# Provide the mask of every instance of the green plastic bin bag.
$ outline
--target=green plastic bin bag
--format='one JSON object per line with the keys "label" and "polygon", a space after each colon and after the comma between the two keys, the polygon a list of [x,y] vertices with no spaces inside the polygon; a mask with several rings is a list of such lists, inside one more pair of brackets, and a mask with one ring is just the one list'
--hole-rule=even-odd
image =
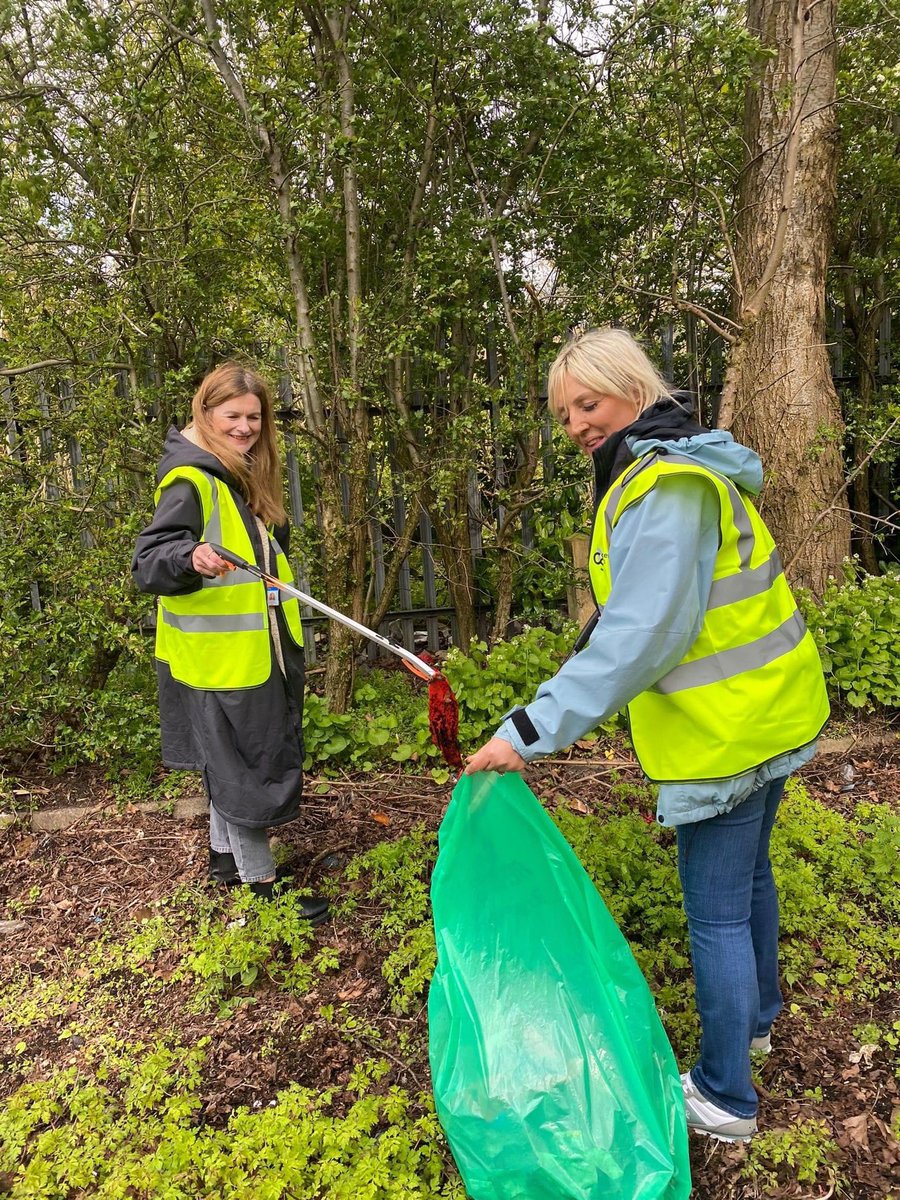
{"label": "green plastic bin bag", "polygon": [[691,1189],[683,1099],[678,1070],[650,992],[626,942],[572,850],[519,775],[484,773],[460,778],[440,830],[438,859],[431,886],[438,963],[429,994],[429,1049],[436,1109],[469,1196],[478,1200],[683,1200]]}

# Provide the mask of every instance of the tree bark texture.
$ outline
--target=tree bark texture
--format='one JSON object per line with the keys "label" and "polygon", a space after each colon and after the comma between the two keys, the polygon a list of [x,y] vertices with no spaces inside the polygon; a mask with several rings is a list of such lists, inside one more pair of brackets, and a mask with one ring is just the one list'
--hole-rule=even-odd
{"label": "tree bark texture", "polygon": [[835,89],[834,0],[748,0],[748,27],[773,54],[763,60],[748,92],[745,119],[747,158],[741,183],[738,237],[736,246],[738,310],[742,331],[734,347],[725,383],[721,423],[762,455],[767,481],[759,506],[787,562],[799,548],[792,570],[793,580],[819,594],[851,548],[849,515],[830,506],[843,481],[841,409],[831,377],[825,334],[825,277],[835,205],[838,144],[834,112]]}

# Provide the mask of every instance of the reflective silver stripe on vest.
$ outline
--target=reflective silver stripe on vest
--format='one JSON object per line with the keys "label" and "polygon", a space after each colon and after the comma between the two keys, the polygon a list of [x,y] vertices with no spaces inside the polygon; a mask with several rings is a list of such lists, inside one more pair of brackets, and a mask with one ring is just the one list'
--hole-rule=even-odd
{"label": "reflective silver stripe on vest", "polygon": [[[734,524],[739,533],[738,546],[739,559],[742,569],[749,568],[755,546],[755,537],[749,515],[738,490],[728,478],[708,468],[703,467],[725,485],[731,504]],[[694,467],[701,465],[689,457],[674,454],[665,456],[664,460]]]}
{"label": "reflective silver stripe on vest", "polygon": [[252,583],[260,583],[259,577],[241,568],[237,568],[232,571],[228,571],[223,575],[210,578],[204,576],[202,585],[204,588],[211,587],[231,586],[239,584]]}
{"label": "reflective silver stripe on vest", "polygon": [[266,628],[265,616],[261,613],[196,615],[176,614],[166,609],[161,609],[164,622],[183,632],[192,633],[230,633],[262,630]]}
{"label": "reflective silver stripe on vest", "polygon": [[680,665],[671,671],[650,690],[662,694],[669,694],[722,681],[771,663],[798,646],[806,633],[806,626],[798,610],[790,618],[766,635],[744,645]]}
{"label": "reflective silver stripe on vest", "polygon": [[203,471],[210,483],[212,495],[212,505],[209,519],[204,530],[204,536],[206,541],[222,544],[221,515],[218,496],[218,485],[215,477]]}
{"label": "reflective silver stripe on vest", "polygon": [[759,595],[769,590],[783,569],[777,549],[773,549],[769,559],[755,568],[747,568],[732,576],[717,580],[712,583],[707,604],[707,611],[755,596]]}
{"label": "reflective silver stripe on vest", "polygon": [[[202,472],[211,484],[212,498],[212,505],[210,517],[203,532],[203,536],[205,541],[222,545],[221,511],[219,502],[218,483],[214,476],[206,472]],[[258,582],[258,577],[247,571],[239,568],[223,575],[210,578],[203,577],[202,588],[228,586]]]}
{"label": "reflective silver stripe on vest", "polygon": [[613,527],[613,517],[616,511],[620,499],[629,484],[644,470],[650,467],[659,456],[659,451],[653,451],[645,458],[638,461],[637,468],[626,473],[621,483],[611,490],[607,495],[604,507],[604,517],[606,526],[607,544],[611,543]]}

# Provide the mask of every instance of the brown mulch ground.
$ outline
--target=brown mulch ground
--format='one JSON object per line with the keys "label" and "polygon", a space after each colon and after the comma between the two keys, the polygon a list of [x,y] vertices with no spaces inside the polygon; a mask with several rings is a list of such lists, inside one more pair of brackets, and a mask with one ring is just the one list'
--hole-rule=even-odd
{"label": "brown mulch ground", "polygon": [[[386,1082],[416,1092],[429,1090],[425,1012],[392,1016],[381,971],[382,953],[364,936],[365,911],[348,921],[327,923],[317,931],[317,942],[337,948],[341,969],[323,977],[313,992],[286,1002],[283,991],[256,986],[253,1001],[216,1020],[216,1035],[206,1064],[203,1119],[222,1125],[236,1107],[262,1108],[290,1081],[340,1094],[356,1061],[384,1056],[392,1062]],[[0,940],[0,961],[6,980],[27,974],[49,977],[66,969],[64,953],[152,913],[155,902],[204,876],[207,841],[203,818],[183,822],[161,813],[112,807],[60,833],[33,833],[20,822],[0,832],[0,915],[22,919],[26,927]],[[782,1180],[764,1190],[740,1176],[747,1149],[691,1138],[696,1200],[739,1200],[839,1196],[855,1200],[900,1200],[900,1147],[889,1130],[900,1103],[894,1056],[882,1046],[861,1055],[851,1030],[869,1021],[888,1029],[900,1016],[896,999],[873,1012],[856,1009],[827,1013],[811,1024],[810,1010],[779,1018],[776,1048],[761,1071],[761,1130],[792,1127],[802,1120],[823,1120],[840,1148],[836,1171],[845,1183],[835,1190]],[[314,782],[303,817],[278,833],[301,882],[315,888],[324,878],[339,874],[350,857],[421,822],[436,829],[450,789],[400,773],[331,781],[327,794],[317,795]],[[900,806],[900,742],[882,730],[877,737],[859,735],[850,750],[816,759],[802,774],[813,795],[844,814],[865,797]],[[528,782],[545,802],[596,813],[619,804],[611,790],[617,778],[639,779],[625,755],[602,756],[553,761],[533,770]],[[28,1056],[40,1074],[77,1060],[78,1044],[57,1038],[68,1017],[20,1031],[0,1031],[0,1096],[19,1086],[11,1047],[20,1037],[28,1042]],[[73,772],[55,779],[33,772],[0,807],[51,806],[108,800],[109,784],[97,773]],[[116,1012],[116,1035],[126,1040],[152,1039],[143,1004],[123,987]],[[210,1015],[192,1015],[174,991],[168,1014],[186,1044],[209,1032]],[[359,1034],[349,1036],[317,1016],[322,1005],[344,1006],[357,1018]],[[154,969],[166,973],[164,957]]]}

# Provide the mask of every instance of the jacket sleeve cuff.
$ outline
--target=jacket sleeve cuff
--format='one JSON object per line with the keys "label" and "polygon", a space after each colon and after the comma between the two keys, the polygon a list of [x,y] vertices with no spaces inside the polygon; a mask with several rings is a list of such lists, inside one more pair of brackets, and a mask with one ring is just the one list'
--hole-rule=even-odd
{"label": "jacket sleeve cuff", "polygon": [[526,709],[517,709],[510,714],[509,721],[517,732],[525,748],[529,748],[539,741],[540,736],[529,716]]}
{"label": "jacket sleeve cuff", "polygon": [[549,751],[537,748],[540,736],[524,708],[513,710],[496,731],[494,735],[510,743],[524,761],[528,762],[540,757]]}

